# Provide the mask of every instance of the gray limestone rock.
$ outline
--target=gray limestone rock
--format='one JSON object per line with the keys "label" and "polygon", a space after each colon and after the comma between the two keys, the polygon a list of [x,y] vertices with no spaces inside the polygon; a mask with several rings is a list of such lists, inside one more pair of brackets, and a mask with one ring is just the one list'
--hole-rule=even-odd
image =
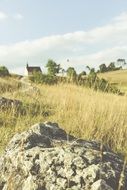
{"label": "gray limestone rock", "polygon": [[[47,122],[49,123],[43,123],[37,124],[33,126],[27,131],[20,134],[16,134],[9,143],[4,153],[0,158],[0,190],[9,190],[7,189],[16,190],[116,190],[121,184],[121,190],[127,190],[127,171],[126,167],[123,171],[124,161],[116,154],[112,152],[109,148],[105,147],[103,149],[103,159],[100,148],[100,143],[93,141],[78,140],[74,137],[69,135],[55,123]],[[123,177],[121,181],[121,176]]]}

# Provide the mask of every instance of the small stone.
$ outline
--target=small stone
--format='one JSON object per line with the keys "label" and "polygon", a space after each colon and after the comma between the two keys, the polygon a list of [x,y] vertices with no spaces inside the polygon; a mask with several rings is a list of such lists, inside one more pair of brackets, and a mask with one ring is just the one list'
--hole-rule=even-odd
{"label": "small stone", "polygon": [[100,179],[101,180],[96,181],[92,186],[91,190],[114,190],[109,186],[108,186],[104,180]]}

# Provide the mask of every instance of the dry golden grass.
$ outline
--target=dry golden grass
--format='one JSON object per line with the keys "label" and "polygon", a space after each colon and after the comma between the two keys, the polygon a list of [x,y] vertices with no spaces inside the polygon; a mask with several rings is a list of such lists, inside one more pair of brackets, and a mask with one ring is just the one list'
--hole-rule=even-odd
{"label": "dry golden grass", "polygon": [[127,91],[127,70],[117,70],[119,71],[114,71],[110,72],[102,73],[98,75],[100,78],[103,78],[107,80],[111,83],[116,83],[121,90]]}
{"label": "dry golden grass", "polygon": [[[75,135],[77,137],[86,139],[91,140],[97,140],[102,142],[110,146],[115,151],[123,153],[127,155],[127,117],[127,97],[125,96],[122,97],[120,96],[98,92],[93,91],[93,90],[68,84],[64,85],[60,84],[55,86],[45,86],[47,85],[38,86],[40,93],[36,93],[36,91],[32,93],[28,93],[18,90],[13,94],[7,93],[5,95],[12,98],[18,99],[26,103],[33,104],[31,103],[39,104],[41,108],[35,115],[30,113],[36,108],[31,106],[30,110],[26,109],[27,111],[26,115],[22,116],[23,115],[16,116],[11,112],[0,112],[0,149],[2,152],[8,142],[13,135],[18,132],[24,131],[32,125],[38,122],[49,121],[58,122],[65,130],[71,134]],[[41,113],[48,111],[46,115]]]}
{"label": "dry golden grass", "polygon": [[7,92],[12,92],[18,89],[19,87],[20,89],[21,84],[19,80],[15,80],[14,78],[10,77],[6,77],[4,78],[0,78],[0,96]]}

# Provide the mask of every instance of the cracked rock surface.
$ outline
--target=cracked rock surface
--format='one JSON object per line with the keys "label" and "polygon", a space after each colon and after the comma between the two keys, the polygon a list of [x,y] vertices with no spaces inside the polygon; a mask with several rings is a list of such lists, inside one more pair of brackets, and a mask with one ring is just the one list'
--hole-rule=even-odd
{"label": "cracked rock surface", "polygon": [[18,100],[8,99],[4,97],[0,97],[0,109],[4,109],[13,108],[19,108],[22,104],[22,102]]}
{"label": "cracked rock surface", "polygon": [[0,158],[0,190],[67,190],[127,190],[127,169],[122,159],[116,154],[106,147],[100,149],[101,145],[99,143],[92,141],[79,140],[72,136],[66,134],[66,132],[60,128],[59,128],[58,124],[49,122],[47,123],[37,124],[33,126],[27,131],[20,134],[16,134],[12,139],[8,145],[4,153]]}

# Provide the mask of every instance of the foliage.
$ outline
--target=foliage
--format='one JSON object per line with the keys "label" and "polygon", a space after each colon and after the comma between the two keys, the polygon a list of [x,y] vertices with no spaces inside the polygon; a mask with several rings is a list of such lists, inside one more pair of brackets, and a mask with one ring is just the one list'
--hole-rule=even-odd
{"label": "foliage", "polygon": [[87,77],[84,84],[88,87],[90,87],[91,88],[95,82],[97,77],[97,74],[95,72],[91,71],[90,72],[90,73]]}
{"label": "foliage", "polygon": [[52,85],[57,84],[58,80],[56,76],[48,75],[45,74],[45,76],[43,73],[42,78],[42,83],[45,84]]}
{"label": "foliage", "polygon": [[90,68],[87,64],[86,68],[90,71]]}
{"label": "foliage", "polygon": [[77,74],[74,68],[73,67],[69,67],[66,72],[67,72],[67,76],[70,82],[75,82],[76,80]]}
{"label": "foliage", "polygon": [[86,76],[86,72],[84,71],[82,71],[78,76],[78,81],[79,81]]}
{"label": "foliage", "polygon": [[89,70],[89,74],[95,73],[95,69],[93,68],[91,68],[88,66],[85,67]]}
{"label": "foliage", "polygon": [[39,83],[42,84],[46,84],[50,85],[57,84],[58,80],[56,76],[44,74],[36,72],[33,74],[34,75],[29,77],[31,81],[32,81],[39,84]]}
{"label": "foliage", "polygon": [[0,66],[0,76],[4,77],[5,76],[9,76],[9,72],[8,69],[4,66]]}
{"label": "foliage", "polygon": [[108,65],[108,70],[112,71],[116,69],[115,64],[116,63],[112,62]]}
{"label": "foliage", "polygon": [[117,87],[112,85],[106,80],[102,78],[101,80],[99,77],[98,77],[96,72],[92,71],[91,71],[87,78],[83,79],[80,79],[80,83],[78,84],[81,84],[90,88],[92,88],[97,91],[98,90],[104,92],[108,92],[109,94],[109,92],[114,94],[123,95],[123,94]]}
{"label": "foliage", "polygon": [[86,75],[86,71],[82,71],[79,75],[84,76]]}
{"label": "foliage", "polygon": [[46,66],[48,70],[48,75],[53,75],[54,76],[59,73],[60,69],[61,69],[59,64],[55,64],[57,63],[53,61],[54,60],[49,59],[47,64],[46,65]]}
{"label": "foliage", "polygon": [[100,69],[101,74],[102,73],[107,71],[107,68],[105,64],[101,64],[99,67]]}
{"label": "foliage", "polygon": [[99,67],[99,71],[98,72],[102,73],[106,72],[119,70],[123,68],[121,67],[116,67],[114,62],[111,62],[107,67],[105,64],[101,64]]}
{"label": "foliage", "polygon": [[[45,84],[51,85],[56,84],[59,82],[66,83],[66,82],[73,83],[91,88],[97,91],[98,90],[102,91],[103,92],[108,92],[120,95],[124,95],[123,94],[116,86],[114,86],[111,84],[106,80],[102,78],[102,79],[99,78],[97,74],[99,73],[94,71],[96,70],[87,66],[87,69],[89,69],[89,73],[87,76],[85,71],[82,71],[78,76],[75,69],[73,68],[75,67],[69,67],[66,72],[67,73],[67,77],[60,76],[56,76],[57,73],[61,70],[63,74],[64,70],[65,69],[60,68],[60,65],[57,65],[53,60],[49,60],[46,66],[47,68],[48,66],[48,74],[44,74],[37,72],[34,73],[33,76],[30,76],[30,80],[36,83]],[[100,65],[100,72],[104,73],[107,70],[112,70],[117,69],[114,63],[110,63],[108,67],[107,68],[105,64]]]}
{"label": "foliage", "polygon": [[39,72],[34,72],[33,75],[29,76],[29,79],[33,82],[37,83],[41,83],[42,82],[42,78],[43,74]]}

